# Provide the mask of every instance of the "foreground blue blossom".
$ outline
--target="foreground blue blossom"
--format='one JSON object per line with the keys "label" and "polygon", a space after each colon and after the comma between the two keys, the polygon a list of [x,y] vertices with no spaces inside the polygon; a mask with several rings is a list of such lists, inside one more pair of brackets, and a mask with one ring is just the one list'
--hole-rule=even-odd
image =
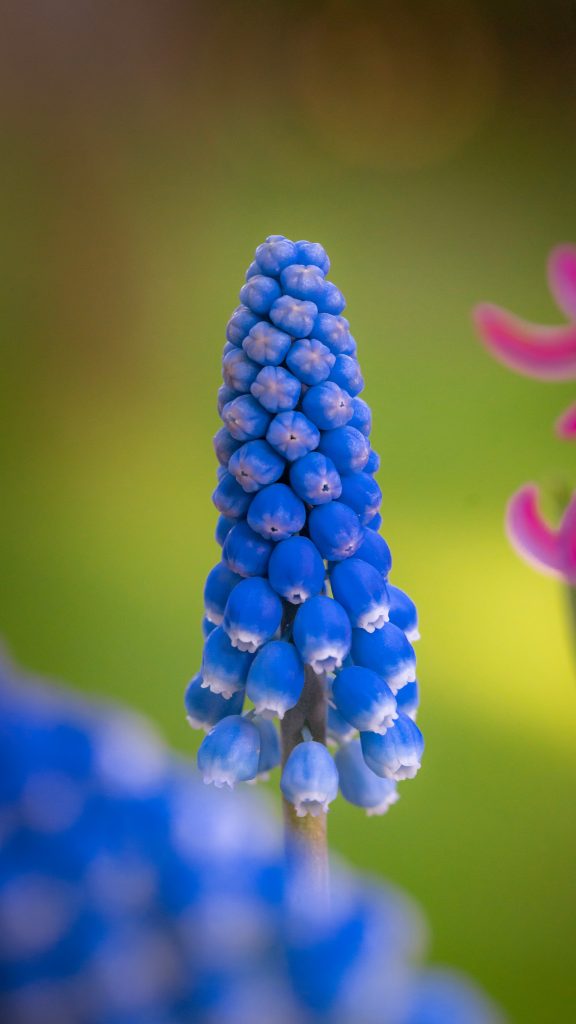
{"label": "foreground blue blossom", "polygon": [[[419,703],[413,642],[419,637],[416,605],[406,593],[390,583],[392,556],[386,540],[380,535],[382,491],[375,477],[381,461],[371,442],[373,411],[362,396],[364,380],[342,293],[328,278],[331,263],[321,244],[272,234],[258,246],[240,291],[240,302],[226,326],[218,407],[222,422],[213,442],[219,466],[213,501],[220,515],[215,532],[222,556],[207,578],[204,591],[204,651],[200,672],[189,686],[185,702],[189,723],[209,732],[200,749],[199,766],[207,783],[230,785],[259,778],[256,731],[263,721],[269,738],[280,723],[285,764],[280,783],[285,798],[300,816],[326,812],[339,786],[344,798],[372,813],[382,813],[398,798],[397,782],[416,773],[422,753],[421,732],[414,723]],[[336,762],[326,746],[326,738],[336,745]]]}
{"label": "foreground blue blossom", "polygon": [[[285,862],[281,834],[268,809],[255,796],[205,788],[185,761],[168,753],[146,720],[119,707],[87,702],[61,688],[24,677],[0,660],[0,1020],[9,1024],[259,1024],[265,1021],[304,1024],[498,1024],[499,1015],[487,998],[459,974],[422,966],[424,927],[419,913],[408,898],[390,886],[372,884],[340,868],[335,874],[332,906],[294,900],[290,865]],[[272,722],[255,718],[247,722],[251,758],[255,732],[260,746],[257,774],[264,774],[279,760]],[[343,792],[371,808],[371,796],[348,775]]]}

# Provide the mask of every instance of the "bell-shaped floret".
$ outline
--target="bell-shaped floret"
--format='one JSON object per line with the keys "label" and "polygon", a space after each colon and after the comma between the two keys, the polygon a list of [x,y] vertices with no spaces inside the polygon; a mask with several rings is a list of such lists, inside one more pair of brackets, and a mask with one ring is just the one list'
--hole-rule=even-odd
{"label": "bell-shaped floret", "polygon": [[222,626],[218,626],[209,636],[205,643],[203,654],[201,674],[202,678],[202,687],[210,689],[214,693],[221,694],[227,701],[237,692],[244,689],[249,668],[252,661],[252,655],[233,646]]}
{"label": "bell-shaped floret", "polygon": [[414,651],[402,630],[388,622],[381,628],[371,633],[361,629],[354,629],[352,641],[352,657],[356,664],[372,669],[384,678],[394,694],[403,686],[416,679],[416,661]]}
{"label": "bell-shaped floret", "polygon": [[344,426],[326,431],[322,434],[318,447],[320,451],[331,459],[341,475],[352,473],[362,470],[368,460],[370,448],[368,439],[354,427]]}
{"label": "bell-shaped floret", "polygon": [[241,580],[241,576],[221,562],[210,571],[207,577],[204,589],[204,602],[205,614],[209,621],[216,625],[221,625],[227,601],[233,589]]}
{"label": "bell-shaped floret", "polygon": [[222,363],[223,378],[225,386],[239,393],[247,393],[259,372],[259,365],[250,358],[242,348],[233,347],[224,357]]}
{"label": "bell-shaped floret", "polygon": [[226,333],[226,338],[229,343],[239,347],[241,346],[244,338],[252,327],[259,321],[260,317],[245,305],[241,305],[236,308],[227,324]]}
{"label": "bell-shaped floret", "polygon": [[356,347],[354,340],[350,334],[348,320],[342,316],[321,312],[314,325],[313,335],[329,348],[334,355],[345,354],[354,354]]}
{"label": "bell-shaped floret", "polygon": [[323,271],[318,267],[312,264],[306,266],[301,264],[292,264],[284,269],[280,275],[280,282],[284,293],[298,299],[309,300],[319,306],[326,289],[326,284]]}
{"label": "bell-shaped floret", "polygon": [[399,690],[396,696],[397,706],[398,711],[403,713],[414,720],[416,720],[419,704],[419,692],[418,681],[407,684]]}
{"label": "bell-shaped floret", "polygon": [[297,262],[298,258],[297,246],[292,241],[281,235],[271,235],[256,248],[255,261],[260,269],[260,273],[277,277],[285,267],[292,263]]}
{"label": "bell-shaped floret", "polygon": [[335,677],[332,688],[333,700],[337,709],[348,722],[360,731],[368,731],[383,733],[391,726],[397,717],[396,702],[394,695],[381,676],[369,669],[354,665],[343,668]]}
{"label": "bell-shaped floret", "polygon": [[346,306],[346,301],[344,295],[332,281],[325,281],[325,287],[317,302],[319,313],[329,313],[334,315],[338,315],[342,313]]}
{"label": "bell-shaped floret", "polygon": [[328,741],[334,744],[340,744],[347,743],[356,736],[357,730],[345,720],[338,710],[330,705],[328,705],[327,714],[327,731]]}
{"label": "bell-shaped floret", "polygon": [[291,336],[279,330],[267,321],[261,321],[252,327],[243,342],[243,350],[255,364],[277,366],[281,364],[292,343]]}
{"label": "bell-shaped floret", "polygon": [[380,777],[368,767],[364,759],[360,739],[355,739],[343,745],[336,753],[335,760],[339,775],[340,790],[345,800],[354,805],[365,809],[368,816],[384,814],[392,804],[396,803],[399,798],[395,780]]}
{"label": "bell-shaped floret", "polygon": [[306,392],[302,402],[302,407],[305,413],[312,422],[322,430],[329,430],[346,425],[353,415],[352,401],[349,394],[336,383],[330,380],[314,386]]}
{"label": "bell-shaped floret", "polygon": [[380,628],[388,621],[388,612],[389,602],[386,584],[382,575],[374,566],[357,558],[350,558],[339,562],[332,568],[330,577],[333,594],[346,610],[353,626],[371,633]]}
{"label": "bell-shaped floret", "polygon": [[266,579],[259,577],[251,577],[241,581],[231,593],[226,606],[222,626],[229,638],[233,647],[252,653],[273,637],[281,624],[283,609],[281,601]]}
{"label": "bell-shaped floret", "polygon": [[325,567],[321,556],[312,541],[307,538],[299,536],[290,538],[274,546],[268,566],[268,576],[270,584],[277,593],[292,604],[297,605],[322,592],[325,579]]}
{"label": "bell-shaped floret", "polygon": [[317,307],[313,302],[297,299],[287,295],[283,295],[274,301],[269,312],[270,319],[278,328],[296,338],[303,338],[310,335],[318,313]]}
{"label": "bell-shaped floret", "polygon": [[267,643],[260,649],[251,666],[247,681],[246,694],[253,701],[257,714],[271,716],[276,715],[282,720],[286,711],[295,706],[301,695],[304,684],[304,667],[293,644],[278,640]]}
{"label": "bell-shaped floret", "polygon": [[281,751],[280,740],[277,729],[274,724],[270,719],[254,715],[251,720],[259,732],[260,738],[260,752],[257,773],[257,779],[264,781],[268,779],[270,771],[279,766],[281,759]]}
{"label": "bell-shaped floret", "polygon": [[221,515],[218,518],[215,530],[215,538],[218,544],[222,547],[227,536],[233,526],[237,524],[238,519]]}
{"label": "bell-shaped floret", "polygon": [[277,414],[270,424],[265,438],[272,447],[290,462],[302,457],[317,447],[320,440],[320,434],[316,426],[301,412],[293,411]]}
{"label": "bell-shaped floret", "polygon": [[309,513],[308,522],[310,536],[323,557],[331,561],[338,561],[352,556],[359,550],[364,534],[364,530],[356,513],[346,505],[338,501],[333,501],[328,504],[314,507]]}
{"label": "bell-shaped floret", "polygon": [[268,412],[274,414],[293,410],[298,403],[301,391],[301,382],[283,367],[265,366],[259,373],[251,387],[251,393]]}
{"label": "bell-shaped floret", "polygon": [[335,362],[335,356],[323,343],[313,337],[295,342],[287,355],[286,364],[297,379],[307,386],[317,385],[328,378],[330,371]]}
{"label": "bell-shaped floret", "polygon": [[[368,526],[379,512],[382,501],[382,492],[374,478],[365,472],[359,472],[342,477],[342,501],[349,505],[358,515],[363,525]],[[229,469],[232,473],[232,458],[229,465]]]}
{"label": "bell-shaped floret", "polygon": [[258,534],[244,521],[240,521],[229,531],[224,542],[222,553],[222,558],[228,568],[239,577],[266,576],[267,569],[272,548],[271,542],[266,540]]}
{"label": "bell-shaped floret", "polygon": [[231,457],[228,464],[228,470],[246,493],[253,493],[270,484],[275,482],[282,476],[285,465],[284,459],[264,440],[254,440],[242,445]]}
{"label": "bell-shaped floret", "polygon": [[318,266],[326,275],[330,270],[330,260],[323,246],[319,243],[306,240],[300,240],[295,243],[295,253],[296,257],[293,261],[305,266],[311,265]]}
{"label": "bell-shaped floret", "polygon": [[283,770],[281,780],[281,790],[286,800],[294,806],[297,816],[302,817],[308,815],[317,816],[328,811],[329,805],[336,797],[338,790],[338,773],[332,756],[323,744],[311,740],[299,744],[291,751]]}
{"label": "bell-shaped floret", "polygon": [[255,495],[250,506],[248,517],[248,523],[253,529],[265,538],[275,541],[284,540],[301,530],[306,520],[306,510],[304,504],[292,491],[287,485],[277,483],[264,488]]}
{"label": "bell-shaped floret", "polygon": [[241,447],[242,442],[234,438],[224,426],[216,434],[213,439],[213,445],[219,464],[227,468],[231,456]]}
{"label": "bell-shaped floret", "polygon": [[356,397],[352,398],[353,415],[348,424],[357,429],[367,437],[370,435],[372,424],[372,415],[370,407],[362,398]]}
{"label": "bell-shaped floret", "polygon": [[216,488],[212,496],[213,503],[220,513],[231,518],[240,518],[246,515],[252,499],[250,495],[246,493],[231,474],[225,471]]}
{"label": "bell-shaped floret", "polygon": [[225,405],[222,411],[222,417],[224,424],[232,436],[239,441],[247,441],[263,437],[267,430],[271,417],[260,404],[253,395],[242,395]]}
{"label": "bell-shaped floret", "polygon": [[323,505],[340,497],[342,486],[341,478],[330,459],[318,452],[313,451],[293,463],[290,468],[290,483],[294,491],[302,500],[311,505]]}
{"label": "bell-shaped floret", "polygon": [[245,273],[245,281],[247,281],[251,278],[257,275],[262,273],[262,269],[258,265],[255,259],[250,264]]}
{"label": "bell-shaped floret", "polygon": [[202,676],[198,673],[188,684],[185,694],[185,704],[187,720],[192,728],[208,731],[222,719],[230,715],[237,715],[241,713],[244,701],[244,690],[237,691],[228,701],[221,696],[202,686]]}
{"label": "bell-shaped floret", "polygon": [[197,763],[205,784],[213,784],[219,788],[226,785],[233,789],[237,782],[252,780],[257,776],[261,744],[259,731],[250,720],[239,715],[232,715],[221,720],[203,740],[198,752]]}
{"label": "bell-shaped floret", "polygon": [[351,629],[349,619],[341,605],[331,598],[321,595],[308,599],[298,610],[293,624],[293,639],[303,661],[319,674],[333,671],[341,666],[350,649],[351,641]]}
{"label": "bell-shaped floret", "polygon": [[241,303],[249,307],[253,312],[263,316],[269,313],[275,302],[281,295],[281,289],[279,283],[271,277],[264,275],[255,275],[246,282],[241,289],[239,295]]}
{"label": "bell-shaped floret", "polygon": [[392,558],[389,546],[383,537],[379,534],[371,530],[366,530],[362,542],[357,551],[357,557],[372,565],[380,571],[386,579],[392,567]]}
{"label": "bell-shaped floret", "polygon": [[390,585],[388,587],[390,602],[390,610],[389,615],[390,621],[403,630],[410,642],[413,643],[421,638],[418,627],[418,615],[416,606],[410,597],[403,591],[397,587]]}
{"label": "bell-shaped floret", "polygon": [[421,765],[421,759],[424,747],[424,741],[421,731],[413,720],[400,712],[396,721],[383,735],[372,732],[363,732],[360,737],[364,758],[368,767],[379,776],[397,781],[413,778],[417,773]]}
{"label": "bell-shaped floret", "polygon": [[364,382],[359,363],[356,358],[346,354],[339,354],[336,358],[335,363],[330,374],[329,380],[334,382],[350,396],[354,397],[362,391],[364,387]]}

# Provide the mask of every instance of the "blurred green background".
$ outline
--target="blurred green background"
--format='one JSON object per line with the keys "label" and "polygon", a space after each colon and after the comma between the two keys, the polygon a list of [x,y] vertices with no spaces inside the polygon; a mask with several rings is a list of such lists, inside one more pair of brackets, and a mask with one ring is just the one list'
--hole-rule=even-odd
{"label": "blurred green background", "polygon": [[532,572],[510,551],[501,528],[507,495],[524,480],[574,482],[573,451],[553,438],[552,422],[573,395],[568,385],[545,385],[514,376],[490,360],[474,338],[469,310],[480,298],[499,302],[534,320],[558,320],[544,281],[545,254],[558,241],[574,240],[576,10],[573,4],[434,2],[406,6],[358,3],[92,3],[64,1],[5,7],[1,79],[3,271],[1,631],[22,663],[94,693],[128,701],[152,715],[174,746],[192,753],[196,740],[183,721],[182,688],[200,661],[201,585],[215,559],[212,437],[223,330],[255,247],[269,232],[321,240],[332,256],[332,277],[344,291],[374,413],[375,446],[381,453],[385,533],[395,557],[394,580],[417,598],[421,615],[420,671],[427,750],[424,770],[386,819],[368,819],[339,800],[329,814],[332,845],[354,863],[406,886],[425,908],[432,929],[432,957],[470,971],[521,1024],[570,1019],[574,1004],[576,683],[564,596],[556,583]]}

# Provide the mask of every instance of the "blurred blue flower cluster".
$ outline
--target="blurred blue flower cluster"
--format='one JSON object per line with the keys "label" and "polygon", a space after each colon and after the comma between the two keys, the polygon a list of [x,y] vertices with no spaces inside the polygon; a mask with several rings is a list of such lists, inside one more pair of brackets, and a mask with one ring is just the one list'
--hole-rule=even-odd
{"label": "blurred blue flower cluster", "polygon": [[259,245],[239,295],[241,303],[227,323],[218,406],[223,423],[213,442],[220,467],[213,501],[220,514],[215,536],[223,551],[205,583],[204,651],[201,669],[188,686],[185,702],[190,723],[207,731],[197,761],[206,781],[219,786],[256,779],[280,761],[280,748],[272,718],[280,719],[299,703],[308,670],[316,674],[325,686],[328,736],[339,748],[334,759],[323,743],[306,736],[292,748],[283,770],[281,788],[299,815],[323,813],[340,789],[345,799],[373,813],[383,813],[397,798],[397,782],[414,776],[420,767],[424,739],[415,721],[418,699],[413,641],[418,638],[417,610],[407,594],[387,582],[392,563],[389,547],[379,532],[382,494],[375,477],[380,459],[370,445],[371,409],[360,396],[364,383],[341,291],[326,278],[331,264],[322,245],[277,235]]}
{"label": "blurred blue flower cluster", "polygon": [[87,704],[65,691],[20,676],[3,661],[0,672],[0,1019],[8,1024],[316,1024],[488,1024],[500,1019],[484,996],[460,976],[419,966],[425,938],[421,916],[398,891],[361,880],[337,867],[332,906],[292,903],[277,824],[254,792],[233,796],[205,788],[188,766],[168,753],[145,721],[121,709]]}

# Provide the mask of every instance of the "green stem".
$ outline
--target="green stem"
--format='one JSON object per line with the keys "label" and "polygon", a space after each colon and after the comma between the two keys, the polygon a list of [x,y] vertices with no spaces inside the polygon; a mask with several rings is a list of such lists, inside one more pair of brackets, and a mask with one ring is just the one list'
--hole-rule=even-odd
{"label": "green stem", "polygon": [[[326,814],[298,817],[292,804],[283,799],[287,855],[295,864],[298,881],[298,898],[323,900],[327,898],[329,882],[327,842]],[[285,714],[281,727],[282,741],[282,764],[284,764],[294,747],[302,741],[302,730],[307,727],[314,741],[326,743],[326,699],[324,689],[320,679],[310,668],[306,666],[304,689],[298,704]]]}

